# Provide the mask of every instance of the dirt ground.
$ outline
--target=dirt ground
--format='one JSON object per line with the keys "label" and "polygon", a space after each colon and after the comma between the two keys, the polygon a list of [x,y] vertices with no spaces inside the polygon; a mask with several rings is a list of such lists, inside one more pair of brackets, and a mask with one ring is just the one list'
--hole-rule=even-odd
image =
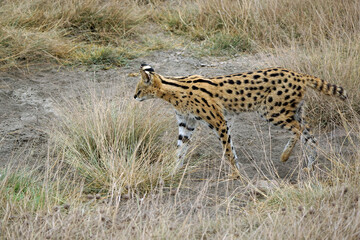
{"label": "dirt ground", "polygon": [[[139,77],[128,77],[129,73],[137,72],[140,64],[145,62],[153,66],[155,70],[163,75],[176,76],[195,74],[210,76],[241,72],[271,66],[271,57],[262,55],[252,56],[240,56],[230,59],[192,57],[182,50],[155,52],[148,56],[136,59],[124,67],[107,70],[102,70],[59,68],[52,66],[42,66],[40,71],[19,71],[0,73],[0,167],[5,166],[12,159],[21,164],[31,163],[33,160],[47,157],[48,135],[46,134],[49,124],[57,118],[56,105],[64,103],[66,99],[76,98],[88,93],[87,89],[94,88],[99,92],[115,99],[119,97],[132,96],[134,89]],[[301,155],[300,146],[296,147],[293,155],[287,163],[280,163],[279,157],[290,135],[286,131],[276,127],[271,127],[254,113],[245,113],[236,117],[233,122],[232,133],[236,150],[245,171],[251,178],[263,171],[265,175],[277,175],[281,178],[294,179]],[[216,137],[207,128],[200,126],[195,137],[195,144],[201,145],[196,154],[201,156],[207,169],[210,170],[219,165],[221,154],[221,147]],[[341,131],[337,129],[327,134],[318,135],[320,145],[326,150],[328,143],[340,142],[345,138]],[[129,94],[121,93],[114,91],[115,87],[120,87]],[[167,107],[172,111],[168,104],[155,100]]]}

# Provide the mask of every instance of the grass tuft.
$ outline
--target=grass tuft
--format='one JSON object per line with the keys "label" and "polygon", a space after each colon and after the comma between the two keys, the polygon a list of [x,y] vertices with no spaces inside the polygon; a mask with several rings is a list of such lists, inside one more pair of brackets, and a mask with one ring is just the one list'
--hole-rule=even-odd
{"label": "grass tuft", "polygon": [[252,48],[250,40],[245,36],[239,35],[232,35],[216,34],[208,39],[205,43],[203,47],[206,55],[213,55],[217,56],[230,55],[234,55],[245,52],[250,52]]}
{"label": "grass tuft", "polygon": [[100,65],[106,68],[113,66],[123,66],[127,64],[130,59],[135,57],[124,49],[118,48],[98,46],[96,45],[89,45],[82,48],[77,49],[72,56],[73,59],[83,65],[89,66],[94,65]]}
{"label": "grass tuft", "polygon": [[[165,142],[162,138],[169,124],[169,120],[153,113],[160,111],[155,107],[142,105],[126,100],[116,103],[94,97],[81,103],[72,103],[70,108],[64,109],[63,116],[66,116],[54,137],[59,138],[56,145],[61,146],[65,161],[82,176],[86,179],[86,191],[93,192],[109,192],[115,187],[121,193],[127,193],[131,187],[137,191],[148,191],[157,185],[159,180],[165,181],[170,179],[174,172],[175,160],[173,143]],[[75,114],[72,109],[79,109]]]}

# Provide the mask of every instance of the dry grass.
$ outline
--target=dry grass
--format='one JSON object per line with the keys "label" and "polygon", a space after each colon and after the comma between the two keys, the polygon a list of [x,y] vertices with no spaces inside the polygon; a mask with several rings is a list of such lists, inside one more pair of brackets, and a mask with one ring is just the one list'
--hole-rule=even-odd
{"label": "dry grass", "polygon": [[[51,129],[52,141],[47,160],[28,167],[11,165],[0,170],[0,228],[3,239],[64,238],[124,238],[147,239],[151,238],[178,239],[220,238],[233,239],[312,239],[355,239],[360,237],[359,202],[358,184],[360,180],[360,170],[358,145],[360,133],[359,121],[349,124],[344,120],[345,137],[342,142],[350,154],[341,155],[335,142],[329,145],[335,148],[318,150],[326,158],[328,163],[309,175],[301,171],[296,185],[285,179],[279,178],[271,162],[264,162],[273,179],[268,188],[258,184],[256,180],[247,178],[243,181],[225,179],[220,165],[208,173],[209,169],[175,170],[173,153],[175,142],[168,140],[167,135],[173,136],[175,132],[165,133],[173,127],[174,119],[164,117],[165,113],[154,105],[142,104],[122,99],[114,101],[87,91],[84,97],[59,106],[58,114],[59,119]],[[268,179],[263,172],[259,169],[257,178]]]}
{"label": "dry grass", "polygon": [[[73,149],[81,149],[75,139],[66,140],[69,151],[75,155],[61,154],[62,158],[49,157],[45,163],[39,163],[40,168],[27,169],[12,167],[1,171],[0,184],[0,228],[4,239],[61,238],[95,238],[100,239],[111,238],[124,238],[147,239],[151,238],[192,239],[206,238],[215,239],[285,239],[289,238],[298,239],[355,239],[360,237],[359,198],[358,188],[360,167],[359,162],[360,153],[357,144],[359,135],[359,125],[348,125],[348,145],[352,154],[346,157],[339,155],[334,149],[326,153],[331,166],[327,169],[317,170],[310,176],[302,176],[297,184],[292,184],[283,179],[274,178],[276,184],[273,188],[260,189],[253,180],[241,181],[224,181],[216,172],[200,182],[192,180],[192,174],[186,172],[184,178],[176,178],[167,183],[158,183],[159,179],[166,174],[166,162],[152,165],[142,162],[142,157],[136,159],[142,163],[142,168],[127,165],[119,156],[117,164],[107,155],[97,160],[104,164],[113,164],[112,168],[100,167],[85,160],[82,153],[80,159]],[[94,126],[89,120],[80,120],[88,127],[92,126],[90,136],[95,137],[102,132],[103,144],[109,144],[105,137],[110,132],[101,126],[110,124],[105,121]],[[112,108],[98,101],[93,119],[109,120],[106,113]],[[147,133],[148,123],[137,123],[140,137]],[[78,116],[84,110],[79,108],[80,112],[66,117],[73,124],[79,124]],[[93,180],[103,181],[103,186],[99,188],[88,182],[90,174]],[[130,192],[123,192],[123,183],[132,178]],[[156,176],[152,181],[135,182],[144,179],[144,173],[148,173],[148,179],[154,172]],[[163,120],[155,117],[151,126],[165,125]],[[120,143],[122,137],[127,137],[129,132],[135,133],[130,129],[118,134]],[[69,138],[77,137],[64,127],[61,134],[68,134]],[[86,136],[82,131],[86,128],[78,125],[77,135]],[[125,164],[126,171],[115,167],[120,164]],[[91,173],[82,171],[89,166],[93,167]],[[125,123],[131,122],[127,115],[123,115]],[[100,117],[95,113],[104,113]],[[115,174],[114,168],[120,172]],[[265,177],[259,172],[260,178]],[[118,109],[126,110],[123,106]],[[155,158],[162,158],[161,154]],[[114,130],[115,126],[108,128]]]}
{"label": "dry grass", "polygon": [[[190,50],[203,55],[231,55],[241,53],[267,52],[275,56],[277,60],[273,64],[279,65],[317,76],[343,86],[350,94],[350,103],[355,111],[358,112],[359,69],[360,5],[351,0],[339,1],[326,0],[312,1],[295,0],[237,1],[228,0],[220,1],[215,0],[153,1],[137,1],[133,0],[119,1],[112,0],[105,3],[99,0],[64,1],[54,0],[48,1],[40,0],[24,1],[1,1],[0,29],[0,69],[4,70],[46,62],[54,62],[69,65],[102,65],[105,69],[115,66],[122,66],[135,57],[149,51],[180,46],[183,38],[191,39]],[[311,118],[320,119],[320,114],[325,117],[322,121],[324,126],[334,117],[329,115],[327,109],[332,108],[333,102],[324,108],[319,106],[317,97],[312,96],[311,109],[316,109],[310,114]],[[176,33],[175,37],[168,37],[171,32]]]}
{"label": "dry grass", "polygon": [[[69,64],[104,64],[104,55],[97,58],[92,54],[94,45],[100,48],[106,48],[114,55],[127,59],[133,57],[135,51],[130,48],[129,40],[137,34],[135,27],[143,20],[147,13],[146,8],[142,7],[134,1],[109,1],[89,0],[75,1],[69,0],[63,1],[55,0],[49,1],[41,0],[25,1],[19,0],[17,1],[4,1],[0,3],[1,8],[0,25],[2,30],[0,40],[0,65],[4,69],[47,61],[53,62],[55,59],[58,63]],[[120,61],[111,61],[114,57],[110,56],[110,64],[117,66],[124,63]],[[79,52],[85,52],[89,58],[79,57]]]}
{"label": "dry grass", "polygon": [[251,0],[241,1],[224,0],[220,1],[212,0],[208,1],[204,0],[187,0],[176,2],[160,4],[160,11],[155,12],[154,19],[162,24],[165,23],[168,29],[177,33],[188,34],[194,39],[204,40],[215,34],[222,33],[224,36],[231,35],[235,37],[239,35],[243,36],[252,40],[256,47],[261,47],[290,46],[294,43],[302,44],[310,42],[313,43],[319,43],[325,39],[336,39],[359,33],[359,24],[360,7],[356,2],[349,0],[341,1],[321,0],[316,2],[309,0],[297,0],[293,1],[287,0],[275,0],[255,1]]}
{"label": "dry grass", "polygon": [[[275,177],[278,186],[257,195],[251,179],[244,183],[219,179],[217,174],[201,181],[192,181],[190,173],[181,171],[173,178],[172,143],[162,137],[171,124],[159,115],[154,115],[158,110],[154,105],[150,108],[123,101],[115,104],[99,98],[85,99],[63,110],[59,127],[54,130],[55,154],[49,150],[48,158],[34,167],[10,166],[0,169],[0,237],[5,239],[62,238],[126,238],[147,239],[151,238],[180,239],[354,239],[360,238],[359,194],[358,190],[360,171],[358,142],[360,137],[359,104],[360,6],[356,1],[309,0],[223,1],[207,0],[161,1],[105,1],[95,0],[67,1],[53,0],[9,1],[0,2],[0,68],[4,70],[45,62],[55,62],[63,64],[79,64],[122,65],[140,52],[169,46],[147,34],[151,31],[143,27],[144,22],[162,27],[166,33],[171,32],[182,35],[206,49],[201,50],[203,54],[227,55],[242,52],[267,52],[274,56],[274,64],[315,75],[343,86],[350,94],[349,104],[325,100],[314,95],[310,95],[310,117],[313,123],[320,123],[321,127],[335,123],[342,125],[348,136],[342,144],[347,144],[351,154],[341,155],[334,148],[327,151],[328,168],[317,170],[314,175],[300,178],[296,185]],[[342,113],[333,115],[339,108]]]}
{"label": "dry grass", "polygon": [[[324,127],[334,122],[339,123],[339,115],[330,115],[340,109],[346,109],[350,104],[355,111],[359,113],[359,106],[360,98],[358,98],[359,86],[360,63],[359,54],[360,45],[358,40],[360,35],[360,5],[351,0],[341,1],[322,0],[318,1],[288,0],[245,1],[189,0],[160,5],[160,10],[153,17],[155,21],[165,25],[167,29],[176,33],[188,36],[195,41],[200,41],[205,50],[200,53],[207,55],[212,54],[236,54],[240,52],[267,52],[274,56],[274,60],[270,65],[278,65],[317,76],[344,87],[349,92],[350,98],[349,104],[334,104],[334,101],[329,101],[315,95],[311,95],[309,107],[313,110],[308,114],[314,124],[321,122]],[[319,104],[320,100],[326,104]]]}
{"label": "dry grass", "polygon": [[159,183],[164,184],[175,176],[175,141],[164,141],[164,134],[168,129],[172,118],[164,118],[164,113],[158,107],[138,104],[127,97],[123,100],[115,103],[108,99],[97,97],[91,93],[89,98],[78,101],[69,102],[66,108],[61,109],[62,122],[58,124],[58,128],[51,134],[64,162],[76,171],[85,180],[84,191],[89,192],[116,192],[120,195],[125,193],[130,194],[135,188],[137,193],[146,193],[156,187]]}

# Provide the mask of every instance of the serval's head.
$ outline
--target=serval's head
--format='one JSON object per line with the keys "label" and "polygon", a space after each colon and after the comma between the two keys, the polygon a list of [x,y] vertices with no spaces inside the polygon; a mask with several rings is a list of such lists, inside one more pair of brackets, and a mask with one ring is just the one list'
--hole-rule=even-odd
{"label": "serval's head", "polygon": [[156,97],[156,93],[159,88],[161,84],[161,81],[158,74],[155,73],[153,68],[150,66],[146,64],[141,64],[140,70],[141,78],[136,87],[134,98],[139,101],[141,101],[149,99]]}

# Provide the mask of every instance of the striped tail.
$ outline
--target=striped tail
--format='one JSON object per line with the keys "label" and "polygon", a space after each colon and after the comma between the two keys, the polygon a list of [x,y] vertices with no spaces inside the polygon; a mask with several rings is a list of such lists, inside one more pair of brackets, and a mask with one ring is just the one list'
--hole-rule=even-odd
{"label": "striped tail", "polygon": [[340,99],[345,100],[348,98],[347,95],[346,91],[341,87],[334,84],[331,84],[323,80],[316,77],[311,76],[307,75],[307,80],[306,85],[314,89],[327,95],[339,97]]}

